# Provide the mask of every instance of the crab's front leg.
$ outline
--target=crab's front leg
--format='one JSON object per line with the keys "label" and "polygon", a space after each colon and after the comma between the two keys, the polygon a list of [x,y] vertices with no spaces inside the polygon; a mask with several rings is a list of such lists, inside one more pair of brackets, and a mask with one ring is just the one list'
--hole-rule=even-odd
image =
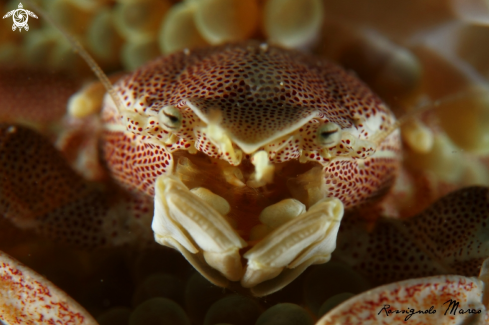
{"label": "crab's front leg", "polygon": [[[246,243],[231,226],[225,216],[230,210],[229,204],[221,197],[203,188],[195,188],[189,189],[174,172],[175,157],[161,144],[144,143],[144,138],[139,135],[133,135],[117,130],[117,125],[107,122],[104,134],[104,145],[105,157],[112,169],[112,175],[129,188],[136,188],[146,192],[154,201],[154,214],[152,226],[157,243],[179,250],[191,264],[210,281],[219,286],[227,286],[229,280],[238,281],[244,272],[241,263],[240,249],[246,246]],[[157,132],[158,127],[153,125],[149,122],[145,131],[150,133]],[[104,114],[109,117],[113,111],[108,105]],[[150,159],[146,157],[155,157]]]}
{"label": "crab's front leg", "polygon": [[155,190],[155,213],[152,226],[155,233],[155,240],[162,245],[174,248],[181,252],[199,271],[216,284],[225,285],[225,280],[216,270],[220,272],[226,278],[232,281],[237,281],[242,277],[243,271],[241,263],[240,249],[246,246],[246,243],[231,226],[224,216],[229,212],[229,204],[224,200],[206,189],[198,188],[190,190],[175,176],[161,176],[156,179]]}
{"label": "crab's front leg", "polygon": [[253,293],[259,296],[268,294],[282,288],[292,281],[310,265],[325,263],[329,261],[336,246],[336,237],[343,214],[343,205],[340,200],[333,198],[325,198],[316,203],[305,212],[305,206],[300,202],[294,199],[287,199],[266,208],[259,217],[263,223],[274,230],[259,242],[243,256],[248,259],[247,271],[240,283],[245,287],[253,288]]}

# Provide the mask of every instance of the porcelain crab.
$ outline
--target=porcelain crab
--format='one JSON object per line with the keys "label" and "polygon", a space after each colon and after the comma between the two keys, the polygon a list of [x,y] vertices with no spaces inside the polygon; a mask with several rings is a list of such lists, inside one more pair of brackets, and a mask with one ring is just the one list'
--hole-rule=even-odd
{"label": "porcelain crab", "polygon": [[[119,81],[113,89],[114,101],[107,95],[101,114],[101,124],[94,136],[101,136],[105,160],[113,177],[144,202],[153,196],[155,206],[152,226],[158,243],[179,249],[193,265],[214,282],[224,286],[225,280],[240,281],[247,288],[276,277],[286,266],[298,273],[309,265],[329,260],[344,209],[361,204],[382,194],[392,184],[399,165],[400,138],[394,129],[394,116],[371,91],[353,76],[331,63],[295,52],[256,42],[238,44],[177,53],[155,61]],[[242,268],[240,250],[249,245],[254,245],[244,256],[249,260],[246,272]],[[101,222],[116,211],[98,211],[92,223]],[[137,217],[140,205],[126,207],[126,215]],[[71,241],[83,242],[86,234],[71,232]],[[77,114],[85,107],[76,108],[81,99],[74,97],[71,110]],[[19,131],[11,127],[3,131],[15,137]],[[153,215],[153,209],[147,209],[146,216]],[[59,231],[53,222],[51,232]],[[92,238],[87,238],[87,243],[93,245]],[[229,221],[234,220],[235,230]],[[84,191],[77,189],[78,196]]]}

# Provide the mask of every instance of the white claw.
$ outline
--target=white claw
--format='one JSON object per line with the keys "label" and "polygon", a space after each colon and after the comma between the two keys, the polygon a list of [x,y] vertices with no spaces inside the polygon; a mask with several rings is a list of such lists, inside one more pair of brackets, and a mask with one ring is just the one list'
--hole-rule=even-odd
{"label": "white claw", "polygon": [[268,226],[273,229],[277,228],[283,224],[302,214],[306,211],[306,206],[298,200],[294,199],[286,199],[267,207],[262,211],[259,217],[260,221],[264,224]]}
{"label": "white claw", "polygon": [[[276,291],[288,284],[304,270],[309,265],[328,262],[336,246],[336,238],[343,212],[343,204],[338,199],[326,198],[313,205],[307,212],[292,219],[273,231],[243,256],[248,259],[246,272],[241,281],[243,287],[252,288],[252,292],[258,295],[268,294]],[[267,285],[266,281],[273,278],[273,285]],[[258,290],[253,291],[258,286]]]}
{"label": "white claw", "polygon": [[189,191],[194,194],[210,205],[213,208],[223,216],[229,213],[230,209],[229,203],[222,197],[216,194],[205,188],[200,187],[198,188],[194,188]]}
{"label": "white claw", "polygon": [[[214,283],[220,282],[212,279],[216,276],[206,271],[208,267],[202,265],[204,259],[208,265],[222,273],[224,277],[232,281],[236,281],[240,279],[243,273],[238,249],[245,247],[246,243],[216,209],[193,193],[177,178],[172,176],[159,176],[155,184],[155,212],[152,227],[155,234],[155,240],[160,244],[177,249],[205,276]],[[197,256],[203,254],[203,259]]]}
{"label": "white claw", "polygon": [[236,281],[240,280],[243,274],[243,270],[241,262],[241,257],[239,253],[239,248],[234,248],[227,251],[216,252],[204,251],[203,255],[208,265],[222,273],[228,279],[232,281]]}

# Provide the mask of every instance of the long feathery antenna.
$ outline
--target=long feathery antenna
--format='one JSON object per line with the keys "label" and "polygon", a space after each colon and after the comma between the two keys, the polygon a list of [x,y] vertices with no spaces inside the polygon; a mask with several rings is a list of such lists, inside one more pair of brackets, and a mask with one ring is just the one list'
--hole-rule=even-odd
{"label": "long feathery antenna", "polygon": [[113,88],[111,82],[100,67],[90,55],[83,47],[77,39],[76,39],[59,24],[55,21],[41,8],[31,0],[23,0],[26,2],[45,19],[51,24],[59,30],[60,32],[70,44],[75,52],[77,52],[88,65],[95,74],[100,81],[104,86],[111,97],[115,104],[118,109],[122,107],[122,102]]}
{"label": "long feathery antenna", "polygon": [[461,91],[453,95],[444,97],[440,99],[423,104],[408,112],[395,121],[391,127],[377,135],[372,141],[379,145],[393,132],[404,124],[411,119],[425,112],[432,110],[441,105],[448,103],[471,96],[483,94],[489,95],[489,89],[475,88],[477,89],[473,89]]}

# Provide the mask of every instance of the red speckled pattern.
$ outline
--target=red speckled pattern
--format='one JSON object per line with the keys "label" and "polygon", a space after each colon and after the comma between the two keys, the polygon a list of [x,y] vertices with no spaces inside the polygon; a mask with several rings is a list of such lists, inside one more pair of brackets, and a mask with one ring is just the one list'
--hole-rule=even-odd
{"label": "red speckled pattern", "polygon": [[18,324],[33,325],[52,324],[61,325],[96,325],[96,322],[87,311],[66,294],[44,278],[0,251],[0,319],[10,325]]}
{"label": "red speckled pattern", "polygon": [[333,256],[351,265],[357,270],[365,275],[377,284],[381,284],[410,278],[441,274],[459,274],[467,276],[474,276],[478,274],[483,261],[489,254],[489,189],[484,187],[470,187],[453,192],[434,203],[422,213],[414,217],[404,220],[382,218],[378,220],[371,231],[365,222],[356,216],[345,216],[342,222],[338,236],[337,248]]}
{"label": "red speckled pattern", "polygon": [[[136,195],[124,195],[116,189],[104,188],[86,181],[73,171],[58,151],[45,138],[34,131],[24,127],[4,124],[0,124],[0,216],[7,218],[22,228],[34,228],[39,232],[55,240],[69,243],[78,247],[91,248],[124,242],[140,230],[139,219],[152,218],[152,203]],[[143,228],[150,232],[149,221]],[[152,238],[151,234],[145,238]]]}
{"label": "red speckled pattern", "polygon": [[[123,105],[133,108],[134,112],[157,111],[168,105],[183,106],[182,101],[191,100],[205,116],[214,108],[222,113],[222,127],[232,132],[235,138],[247,143],[254,143],[270,138],[279,130],[287,128],[303,118],[314,115],[336,123],[344,128],[352,126],[352,120],[357,116],[369,117],[375,115],[390,116],[390,112],[374,94],[353,75],[348,73],[339,67],[322,59],[295,51],[269,46],[264,50],[257,41],[239,44],[220,46],[191,51],[188,55],[181,52],[161,58],[136,71],[119,82],[116,87],[124,101]],[[369,136],[362,129],[363,138]]]}
{"label": "red speckled pattern", "polygon": [[[348,158],[329,164],[333,159],[322,157],[321,153],[325,148],[316,140],[318,128],[328,122],[336,123],[343,129],[347,128],[354,129],[356,139],[369,139],[373,131],[380,132],[392,126],[394,117],[377,96],[352,74],[325,60],[298,52],[271,46],[263,46],[256,42],[247,42],[177,53],[157,59],[119,81],[114,87],[123,101],[121,109],[128,114],[121,115],[112,107],[106,106],[102,115],[105,122],[125,126],[130,132],[107,131],[105,138],[105,157],[116,179],[128,187],[141,189],[152,196],[155,177],[171,170],[171,152],[193,146],[209,156],[226,160],[232,164],[229,153],[220,151],[199,128],[205,125],[198,116],[211,120],[214,109],[218,111],[221,119],[220,125],[234,141],[247,144],[264,144],[256,150],[267,150],[271,162],[278,163],[297,159],[302,155],[307,160],[316,161],[327,167],[325,171],[325,183],[330,190],[328,195],[340,198],[347,207],[354,205],[376,195],[389,186],[397,173],[400,156],[400,141],[397,133],[392,134],[378,147],[377,151],[387,151],[392,154],[379,158],[366,158],[373,152],[373,148],[365,147],[354,148],[348,139],[327,149],[333,156],[344,156]],[[171,144],[162,144],[169,135],[158,123],[157,114],[162,108],[169,105],[175,106],[183,116],[182,128],[174,133],[175,141]],[[374,120],[380,124],[370,131],[368,124],[361,121]],[[144,126],[132,114],[145,117],[147,122]],[[281,132],[288,135],[284,138],[275,138]],[[155,146],[154,142],[161,142],[162,146]],[[365,159],[359,164],[357,159]]]}
{"label": "red speckled pattern", "polygon": [[34,219],[70,202],[76,201],[78,197],[82,196],[88,191],[81,177],[74,173],[57,150],[51,144],[47,139],[34,131],[24,127],[6,124],[0,124],[0,161],[1,165],[0,174],[0,213],[20,223],[22,218],[26,224],[34,221]]}
{"label": "red speckled pattern", "polygon": [[[349,299],[332,310],[319,320],[316,325],[348,325],[409,324],[416,325],[483,324],[487,316],[487,311],[482,302],[483,282],[475,278],[459,276],[437,276],[403,281],[380,287]],[[406,310],[423,311],[430,310],[431,305],[436,312],[432,314],[415,314],[406,320],[409,313],[391,314],[387,317],[384,307],[388,310]],[[459,304],[456,314],[450,314],[452,308],[444,315],[449,304],[443,304],[451,299],[456,300]],[[460,314],[461,308],[465,312],[468,308],[475,310],[481,310],[480,314]]]}
{"label": "red speckled pattern", "polygon": [[105,157],[110,163],[112,174],[120,182],[127,187],[132,189],[136,188],[152,196],[154,195],[154,181],[156,177],[171,170],[173,159],[163,144],[159,145],[144,142],[146,136],[138,136],[120,132],[105,132],[104,137],[104,143]]}
{"label": "red speckled pattern", "polygon": [[476,275],[483,260],[489,256],[489,187],[471,187],[459,190],[444,197],[423,212],[420,216],[406,220],[404,232],[411,234],[416,241],[424,243],[424,250],[435,259],[442,260],[444,265],[456,274],[469,275]]}
{"label": "red speckled pattern", "polygon": [[361,163],[356,160],[338,160],[334,161],[325,168],[325,183],[328,190],[328,197],[334,197],[340,199],[347,208],[367,201],[372,198],[381,196],[386,193],[394,182],[399,170],[400,147],[398,145],[399,139],[397,134],[393,134],[386,139],[377,150],[397,153],[397,158],[389,157],[375,157],[367,158]]}

